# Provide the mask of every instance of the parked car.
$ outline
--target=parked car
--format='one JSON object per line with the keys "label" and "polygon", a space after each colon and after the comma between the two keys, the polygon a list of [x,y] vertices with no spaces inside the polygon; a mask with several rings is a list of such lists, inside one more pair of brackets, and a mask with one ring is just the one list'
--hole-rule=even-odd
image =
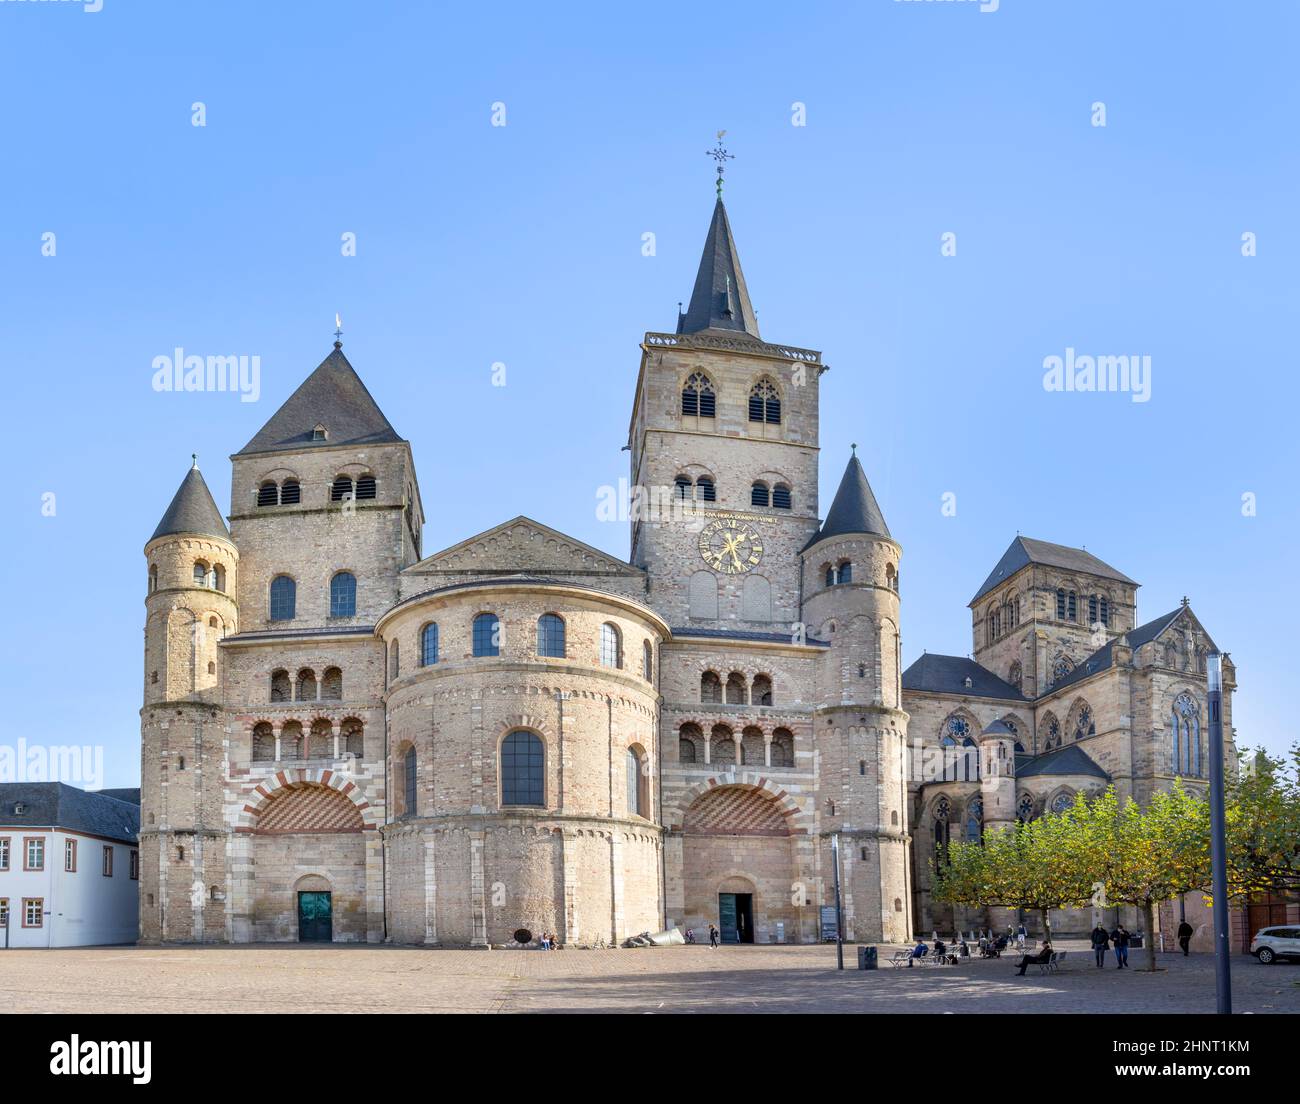
{"label": "parked car", "polygon": [[1251,943],[1250,950],[1262,964],[1270,964],[1279,959],[1287,959],[1300,960],[1300,927],[1286,926],[1276,926],[1261,929],[1256,933]]}

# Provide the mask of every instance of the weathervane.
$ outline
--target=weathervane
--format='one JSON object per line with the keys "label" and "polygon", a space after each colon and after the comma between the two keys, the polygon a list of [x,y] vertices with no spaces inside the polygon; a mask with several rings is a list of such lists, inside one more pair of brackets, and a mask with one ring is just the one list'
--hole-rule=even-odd
{"label": "weathervane", "polygon": [[341,320],[339,315],[336,311],[336,329],[334,334],[335,338],[335,347],[337,348],[341,347],[341,335],[342,337]]}
{"label": "weathervane", "polygon": [[722,140],[726,134],[726,130],[718,130],[717,135],[718,144],[714,149],[706,151],[706,155],[714,158],[717,164],[717,181],[716,185],[717,197],[721,201],[723,186],[723,180],[725,161],[734,158],[723,146]]}

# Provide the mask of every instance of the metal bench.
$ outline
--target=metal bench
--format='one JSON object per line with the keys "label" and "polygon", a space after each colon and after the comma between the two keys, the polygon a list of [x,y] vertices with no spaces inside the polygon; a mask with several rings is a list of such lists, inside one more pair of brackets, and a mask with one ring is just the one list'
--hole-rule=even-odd
{"label": "metal bench", "polygon": [[1060,965],[1064,960],[1068,951],[1052,952],[1049,961],[1042,963],[1036,963],[1040,974],[1054,973],[1058,972]]}

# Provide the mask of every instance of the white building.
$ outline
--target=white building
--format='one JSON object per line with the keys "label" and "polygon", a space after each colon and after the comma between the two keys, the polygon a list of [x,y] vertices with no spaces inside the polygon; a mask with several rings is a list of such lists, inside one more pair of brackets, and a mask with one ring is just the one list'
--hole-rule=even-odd
{"label": "white building", "polygon": [[139,790],[84,791],[62,783],[0,783],[0,947],[35,948],[135,943],[138,931],[139,821]]}

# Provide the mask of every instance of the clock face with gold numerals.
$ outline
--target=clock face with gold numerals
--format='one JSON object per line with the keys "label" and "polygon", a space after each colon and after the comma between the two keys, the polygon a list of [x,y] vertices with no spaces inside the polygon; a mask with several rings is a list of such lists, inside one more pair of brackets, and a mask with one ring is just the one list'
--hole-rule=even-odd
{"label": "clock face with gold numerals", "polygon": [[709,522],[700,533],[699,548],[704,563],[717,572],[728,574],[741,574],[749,571],[761,561],[764,549],[760,536],[751,524],[737,518],[720,518]]}

